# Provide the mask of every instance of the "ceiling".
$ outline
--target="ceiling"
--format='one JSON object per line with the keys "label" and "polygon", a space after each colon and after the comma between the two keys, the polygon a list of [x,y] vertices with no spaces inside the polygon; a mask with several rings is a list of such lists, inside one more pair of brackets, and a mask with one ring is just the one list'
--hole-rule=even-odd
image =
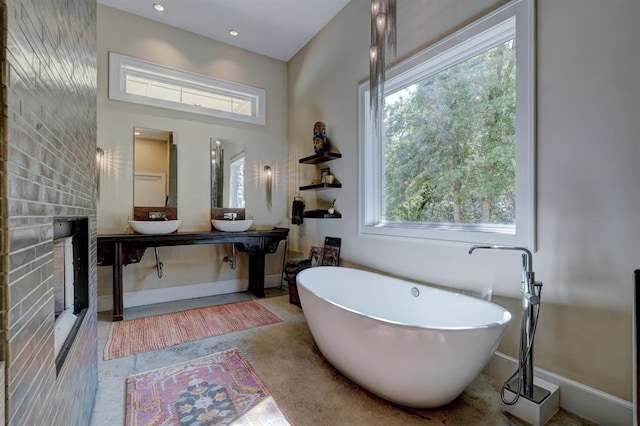
{"label": "ceiling", "polygon": [[[134,0],[98,0],[100,3],[159,22],[186,30],[203,36],[287,62],[347,4],[350,0]],[[165,8],[163,12],[156,11],[153,7],[153,3],[161,3]],[[237,30],[239,34],[236,38],[229,35],[230,30]]]}

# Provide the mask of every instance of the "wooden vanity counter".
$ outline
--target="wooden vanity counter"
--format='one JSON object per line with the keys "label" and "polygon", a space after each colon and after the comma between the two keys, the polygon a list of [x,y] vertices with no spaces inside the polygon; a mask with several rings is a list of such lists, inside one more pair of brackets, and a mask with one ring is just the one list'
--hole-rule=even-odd
{"label": "wooden vanity counter", "polygon": [[119,321],[123,319],[123,265],[140,262],[146,249],[150,247],[233,243],[239,251],[246,252],[249,257],[249,291],[257,297],[264,297],[264,282],[265,254],[274,253],[277,249],[279,242],[287,238],[289,232],[289,228],[274,228],[270,230],[262,230],[239,232],[222,232],[218,230],[194,232],[178,232],[160,235],[147,235],[130,233],[116,234],[103,234],[97,236],[97,266],[113,266],[113,321]]}

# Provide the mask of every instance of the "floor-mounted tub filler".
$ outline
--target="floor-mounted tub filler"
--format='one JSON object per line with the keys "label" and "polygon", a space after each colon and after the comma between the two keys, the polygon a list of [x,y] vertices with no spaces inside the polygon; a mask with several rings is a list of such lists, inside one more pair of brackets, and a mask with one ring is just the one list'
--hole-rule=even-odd
{"label": "floor-mounted tub filler", "polygon": [[505,309],[490,302],[365,271],[341,267],[317,267],[304,270],[297,277],[298,290],[304,314],[316,344],[324,356],[331,364],[356,383],[385,399],[408,407],[433,408],[447,404],[460,395],[484,368],[495,351],[511,318],[511,314]]}
{"label": "floor-mounted tub filler", "polygon": [[553,415],[559,407],[559,387],[552,383],[534,377],[533,348],[534,339],[539,317],[542,283],[535,281],[532,263],[532,254],[527,248],[521,247],[494,245],[474,245],[469,250],[469,255],[478,249],[518,251],[522,256],[522,277],[521,282],[522,306],[520,342],[518,365],[517,369],[506,381],[501,391],[501,398],[506,411],[536,426],[544,425]]}

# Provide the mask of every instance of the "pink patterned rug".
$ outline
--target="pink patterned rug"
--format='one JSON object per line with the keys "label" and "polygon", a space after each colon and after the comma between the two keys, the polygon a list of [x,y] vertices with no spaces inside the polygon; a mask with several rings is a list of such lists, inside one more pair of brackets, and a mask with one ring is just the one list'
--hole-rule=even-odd
{"label": "pink patterned rug", "polygon": [[126,381],[127,394],[126,401],[126,426],[213,425],[258,425],[285,426],[290,424],[248,362],[241,354],[237,347],[226,351],[216,353],[190,361],[128,377]]}

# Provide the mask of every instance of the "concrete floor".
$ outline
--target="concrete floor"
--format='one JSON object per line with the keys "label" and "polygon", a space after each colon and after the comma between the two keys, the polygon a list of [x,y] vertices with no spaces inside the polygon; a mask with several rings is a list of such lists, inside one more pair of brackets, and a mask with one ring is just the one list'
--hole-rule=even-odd
{"label": "concrete floor", "polygon": [[[288,298],[281,289],[268,289],[266,299],[259,299],[261,303],[284,320],[280,323],[227,334],[167,348],[104,362],[102,354],[110,327],[110,312],[99,313],[98,330],[99,386],[90,426],[114,426],[124,424],[125,398],[125,380],[127,376],[204,356],[211,353],[238,347],[249,361],[284,413],[298,426],[317,425],[523,425],[519,420],[503,414],[497,389],[499,385],[483,374],[455,401],[442,409],[413,411],[387,402],[359,387],[328,364],[316,349],[300,308],[288,303]],[[130,319],[199,307],[254,299],[247,292],[125,309],[125,318]],[[554,425],[587,425],[591,424],[561,410],[547,424]]]}

